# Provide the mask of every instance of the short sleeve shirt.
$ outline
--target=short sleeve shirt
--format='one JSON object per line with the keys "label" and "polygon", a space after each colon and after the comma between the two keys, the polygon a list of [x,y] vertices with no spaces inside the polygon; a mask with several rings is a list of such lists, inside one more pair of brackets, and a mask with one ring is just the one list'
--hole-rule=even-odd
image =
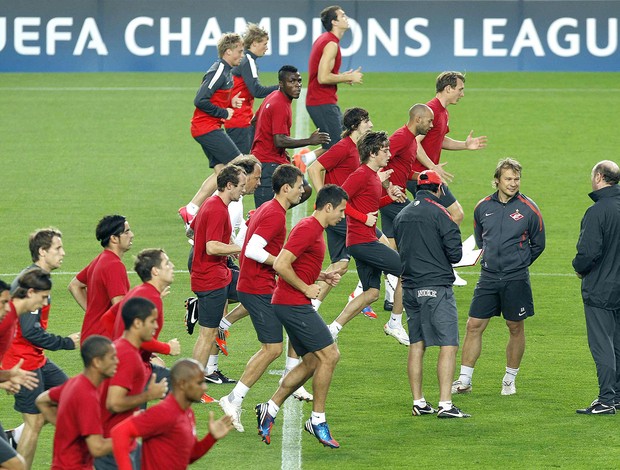
{"label": "short sleeve shirt", "polygon": [[[384,170],[394,170],[390,177],[390,182],[395,185],[405,189],[417,154],[417,141],[414,135],[407,126],[403,126],[396,131],[389,137],[391,158]],[[387,195],[386,189],[383,189],[383,195]]]}
{"label": "short sleeve shirt", "polygon": [[[420,144],[431,161],[435,164],[439,163],[444,138],[449,131],[449,115],[448,111],[437,98],[435,98],[426,104],[434,111],[433,127],[428,132]],[[418,172],[428,169],[416,160],[414,164],[413,170]]]}
{"label": "short sleeve shirt", "polygon": [[289,136],[292,123],[292,114],[291,101],[285,94],[278,90],[273,92],[265,98],[257,113],[256,127],[254,141],[251,152],[260,161],[264,163],[276,163],[283,164],[290,163],[285,149],[276,147],[274,141],[274,136],[278,134]]}
{"label": "short sleeve shirt", "polygon": [[341,187],[349,176],[360,167],[360,163],[359,154],[356,145],[349,136],[339,141],[317,159],[320,164],[326,169],[324,184],[335,184]]}

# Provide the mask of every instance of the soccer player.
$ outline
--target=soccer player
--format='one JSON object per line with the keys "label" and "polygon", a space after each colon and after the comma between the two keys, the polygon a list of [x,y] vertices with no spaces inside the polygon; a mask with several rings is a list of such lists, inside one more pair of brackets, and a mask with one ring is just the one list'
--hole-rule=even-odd
{"label": "soccer player", "polygon": [[232,68],[239,65],[243,56],[243,42],[241,36],[235,33],[225,33],[219,40],[217,46],[219,58],[210,68],[203,77],[201,85],[194,99],[195,110],[191,122],[191,135],[201,146],[214,173],[203,182],[201,187],[188,204],[180,208],[178,212],[186,225],[190,224],[204,201],[215,191],[215,179],[224,166],[236,157],[242,154],[222,127],[224,122],[231,119],[236,109],[242,107],[243,99],[239,96],[240,92],[233,96],[232,91],[233,87]]}
{"label": "soccer player", "polygon": [[[135,297],[128,300],[123,306],[121,313],[125,328],[123,336],[114,342],[118,358],[118,364],[117,373],[112,377],[104,381],[100,389],[103,430],[104,439],[110,437],[110,431],[118,423],[131,416],[143,405],[152,400],[163,398],[167,392],[168,384],[166,378],[157,383],[155,374],[151,375],[149,380],[149,371],[145,366],[140,354],[140,348],[143,343],[152,339],[157,328],[157,311],[155,306],[150,300],[140,297]],[[106,455],[95,459],[95,470],[117,469],[117,465],[112,455]],[[138,445],[132,452],[135,466],[139,468],[140,449]]]}
{"label": "soccer player", "polygon": [[288,240],[276,258],[273,267],[279,276],[272,300],[273,311],[284,327],[297,354],[303,358],[302,362],[284,377],[277,390],[268,402],[256,405],[259,435],[266,444],[270,444],[272,427],[280,407],[289,396],[313,376],[313,409],[311,417],[305,424],[305,430],[318,439],[323,445],[338,449],[339,443],[331,436],[325,415],[325,405],[332,376],[340,354],[325,323],[312,306],[311,299],[317,298],[321,291],[316,281],[323,280],[334,285],[340,281],[340,274],[321,272],[325,249],[323,234],[325,227],[336,224],[343,218],[348,196],[341,187],[326,184],[317,194],[315,210],[311,216],[303,219],[291,230]]}
{"label": "soccer player", "polygon": [[268,49],[269,34],[265,29],[254,23],[249,23],[243,36],[243,43],[244,47],[243,56],[239,65],[232,68],[233,85],[232,96],[238,96],[244,100],[240,108],[236,109],[232,117],[223,123],[226,131],[241,153],[249,155],[254,137],[254,128],[251,124],[253,114],[254,98],[264,98],[274,91],[278,89],[277,85],[265,87],[259,82],[257,59],[264,56]]}
{"label": "soccer player", "polygon": [[[274,197],[271,180],[274,171],[279,165],[289,163],[290,159],[286,151],[287,148],[294,148],[307,145],[314,145],[329,142],[329,135],[316,129],[307,139],[295,139],[290,137],[290,131],[292,124],[292,100],[299,98],[302,86],[302,79],[297,69],[290,65],[285,65],[278,71],[279,89],[268,96],[261,105],[254,118],[256,122],[256,132],[252,152],[262,163],[261,185],[254,193],[255,204],[256,208]],[[312,191],[310,186],[305,183],[304,188],[305,193],[301,203],[308,199]]]}
{"label": "soccer player", "polygon": [[[68,377],[58,366],[45,355],[45,350],[74,350],[79,343],[79,333],[72,334],[67,337],[53,334],[47,331],[51,304],[51,296],[46,305],[25,315],[20,316],[15,335],[10,348],[6,352],[2,361],[2,369],[10,369],[23,360],[23,368],[35,373],[39,381],[38,386],[31,390],[24,388],[14,395],[15,410],[22,413],[23,425],[17,427],[12,433],[14,439],[18,444],[18,451],[25,459],[28,465],[32,464],[37,445],[38,438],[45,421],[35,404],[36,397],[44,391],[65,382]],[[52,227],[38,230],[29,235],[29,248],[33,264],[23,271],[37,267],[48,273],[59,268],[62,264],[65,253],[62,242],[62,232]],[[12,283],[12,291],[18,287],[19,275]]]}
{"label": "soccer player", "polygon": [[491,318],[503,314],[510,334],[506,350],[506,371],[502,381],[501,395],[511,395],[516,393],[515,381],[525,349],[525,337],[524,322],[526,318],[535,315],[528,268],[542,253],[545,247],[545,230],[542,216],[534,201],[519,192],[522,168],[517,160],[506,158],[499,161],[494,174],[494,184],[498,191],[479,201],[474,211],[474,235],[477,246],[483,250],[481,275],[475,289],[469,312],[461,359],[462,363],[459,378],[453,384],[452,393],[471,393],[474,367],[481,353],[482,335]]}
{"label": "soccer player", "polygon": [[361,84],[363,79],[361,68],[340,73],[341,60],[340,41],[349,28],[348,17],[340,6],[335,5],[328,7],[321,11],[320,16],[321,22],[326,32],[319,36],[312,46],[308,64],[309,82],[306,98],[306,108],[317,129],[327,132],[331,140],[322,143],[322,148],[314,152],[309,152],[295,158],[295,163],[303,170],[325,151],[340,140],[342,131],[343,119],[342,114],[338,106],[337,87],[338,83]]}
{"label": "soccer player", "polygon": [[204,380],[202,366],[197,361],[190,359],[181,359],[175,363],[171,369],[171,392],[163,401],[140,414],[130,417],[119,424],[112,430],[113,451],[120,470],[133,470],[129,452],[131,443],[137,438],[142,437],[142,456],[140,468],[144,470],[183,470],[207,453],[216,442],[225,437],[232,428],[231,418],[226,415],[215,422],[212,411],[209,415],[209,433],[199,441],[196,435],[196,419],[191,404],[199,402],[207,387]]}
{"label": "soccer player", "polygon": [[[451,384],[455,369],[459,338],[457,309],[452,286],[454,278],[451,264],[461,260],[462,250],[460,230],[447,211],[439,202],[442,184],[439,174],[431,170],[425,170],[418,176],[418,188],[414,203],[403,208],[394,220],[394,232],[403,266],[403,299],[407,313],[410,344],[408,362],[408,375],[413,398],[412,415],[417,416],[437,413],[437,418],[465,418],[471,416],[462,412],[452,404]],[[434,409],[425,399],[422,387],[424,353],[428,346],[439,346],[440,350],[437,365],[437,373],[439,384],[439,410]]]}
{"label": "soccer player", "polygon": [[345,182],[342,187],[349,196],[346,213],[347,217],[346,246],[349,253],[355,260],[358,274],[363,287],[363,292],[348,303],[340,314],[329,326],[332,337],[336,339],[342,327],[359,313],[364,306],[371,304],[379,298],[382,272],[398,277],[401,273],[401,265],[397,251],[379,242],[376,233],[376,222],[379,208],[394,201],[404,201],[404,196],[397,186],[389,186],[388,195],[381,197],[382,185],[377,172],[388,165],[390,157],[389,139],[386,133],[370,131],[363,135],[357,143],[361,165]]}
{"label": "soccer player", "polygon": [[581,288],[586,322],[588,342],[596,367],[599,389],[599,395],[588,408],[576,410],[580,414],[615,414],[620,408],[620,185],[620,169],[614,161],[601,161],[594,166],[591,173],[592,191],[589,196],[595,202],[586,212],[582,220],[576,256],[573,261],[574,270],[582,281]]}
{"label": "soccer player", "polygon": [[106,335],[106,331],[100,320],[107,310],[114,304],[120,301],[128,291],[130,286],[126,269],[122,261],[122,257],[132,246],[134,235],[125,217],[121,215],[109,215],[102,218],[99,222],[96,229],[96,237],[104,249],[94,260],[72,279],[68,287],[69,291],[85,312],[80,338],[82,342],[89,336],[93,334]]}
{"label": "soccer player", "polygon": [[228,256],[240,254],[241,247],[231,242],[232,226],[227,208],[231,202],[239,200],[245,189],[246,175],[242,168],[232,165],[224,167],[217,177],[218,192],[204,203],[192,224],[195,236],[195,241],[191,275],[191,288],[198,298],[198,323],[201,329],[193,351],[193,357],[205,367],[205,376],[212,376],[219,383],[236,383],[219,371],[217,348],[215,344],[219,325],[223,315],[227,300],[238,301],[236,289],[239,271],[230,269],[227,263]]}
{"label": "soccer player", "polygon": [[92,335],[81,345],[81,354],[84,365],[84,369],[82,373],[70,379],[62,385],[46,391],[36,398],[36,404],[46,420],[56,426],[53,445],[52,470],[61,470],[93,468],[94,458],[103,456],[112,452],[112,442],[110,438],[104,438],[101,415],[100,398],[98,388],[105,379],[113,377],[116,372],[118,361],[116,350],[110,339],[97,335]]}

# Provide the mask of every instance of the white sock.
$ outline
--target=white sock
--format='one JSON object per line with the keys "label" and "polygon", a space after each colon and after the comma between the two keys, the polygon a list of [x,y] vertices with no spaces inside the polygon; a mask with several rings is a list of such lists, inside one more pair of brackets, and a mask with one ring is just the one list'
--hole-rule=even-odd
{"label": "white sock", "polygon": [[220,322],[219,327],[221,329],[225,331],[229,329],[232,324],[227,320],[223,317]]}
{"label": "white sock", "polygon": [[233,405],[240,406],[243,400],[249,391],[249,387],[248,387],[239,381],[231,392],[228,396],[229,400]]}
{"label": "white sock", "polygon": [[396,287],[398,279],[395,275],[387,274],[385,280],[385,300],[394,303],[394,291]]}
{"label": "white sock", "polygon": [[317,425],[326,421],[325,413],[318,413],[313,411],[311,415],[311,421],[313,425]]}
{"label": "white sock", "polygon": [[311,302],[314,309],[318,312],[319,308],[322,303],[323,302],[317,299],[311,299]]}
{"label": "white sock", "polygon": [[364,292],[363,287],[361,281],[359,281],[355,290],[353,294],[354,297],[356,297],[363,293]]}
{"label": "white sock", "polygon": [[474,370],[474,369],[475,368],[462,365],[461,364],[461,369],[459,379],[464,385],[470,385],[471,383]]}
{"label": "white sock", "polygon": [[514,369],[512,368],[506,367],[506,372],[504,376],[503,381],[507,383],[514,382],[515,382],[517,374],[518,374],[519,368]]}
{"label": "white sock", "polygon": [[285,375],[288,373],[294,368],[301,362],[301,359],[299,358],[287,356],[285,364],[285,370],[283,375]]}
{"label": "white sock", "polygon": [[423,408],[427,406],[427,403],[424,397],[422,397],[422,398],[418,400],[414,400],[414,406],[419,406],[417,407]]}
{"label": "white sock", "polygon": [[274,419],[279,411],[280,407],[278,406],[270,399],[268,402],[268,412]]}
{"label": "white sock", "polygon": [[25,426],[25,424],[23,423],[21,424],[13,430],[13,436],[15,443],[18,443],[20,439]]}
{"label": "white sock", "polygon": [[331,328],[335,328],[337,332],[340,332],[343,327],[343,326],[338,323],[337,321],[334,321],[329,325]]}
{"label": "white sock", "polygon": [[316,155],[315,151],[310,151],[302,155],[302,161],[308,166],[317,158]]}
{"label": "white sock", "polygon": [[440,401],[438,405],[440,409],[446,409],[448,410],[452,408],[452,401]]}
{"label": "white sock", "polygon": [[390,316],[389,325],[391,328],[395,328],[403,326],[402,325],[402,314],[403,313],[399,314],[392,313]]}
{"label": "white sock", "polygon": [[209,375],[216,371],[218,368],[218,355],[211,355],[209,357],[207,365],[205,369],[206,374]]}
{"label": "white sock", "polygon": [[194,216],[198,213],[199,209],[199,206],[191,202],[186,205],[186,209],[189,214]]}

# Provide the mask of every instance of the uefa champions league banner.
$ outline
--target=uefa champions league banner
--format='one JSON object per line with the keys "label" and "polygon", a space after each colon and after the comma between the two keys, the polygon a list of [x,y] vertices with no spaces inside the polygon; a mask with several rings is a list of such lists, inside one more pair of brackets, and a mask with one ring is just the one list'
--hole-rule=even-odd
{"label": "uefa champions league banner", "polygon": [[204,71],[217,58],[216,43],[222,33],[230,31],[243,32],[248,21],[258,23],[270,32],[270,51],[261,61],[261,70],[276,71],[282,64],[292,64],[305,72],[312,42],[323,30],[318,15],[323,8],[335,3],[340,5],[350,17],[351,28],[341,42],[343,59],[342,70],[361,66],[364,71],[438,71],[448,69],[477,71],[619,71],[618,28],[620,1],[570,1],[518,0],[486,1],[346,0],[330,2],[303,0],[236,0],[231,2],[216,0],[0,0],[0,72],[113,71]]}

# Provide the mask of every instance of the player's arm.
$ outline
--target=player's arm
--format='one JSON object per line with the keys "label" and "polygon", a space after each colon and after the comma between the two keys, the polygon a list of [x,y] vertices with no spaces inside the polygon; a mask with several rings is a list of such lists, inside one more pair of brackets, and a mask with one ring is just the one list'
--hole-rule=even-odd
{"label": "player's arm", "polygon": [[314,187],[317,192],[321,189],[324,185],[326,170],[324,166],[317,160],[316,160],[307,168],[307,172]]}
{"label": "player's arm", "polygon": [[156,376],[153,374],[145,391],[139,394],[133,395],[128,395],[128,389],[124,387],[116,385],[112,385],[109,387],[106,399],[106,408],[112,413],[119,413],[133,409],[149,401],[156,399],[163,398],[167,390],[167,381],[164,377],[160,382],[156,383]]}
{"label": "player's arm", "polygon": [[350,70],[346,72],[335,74],[332,72],[338,52],[338,44],[335,42],[329,42],[324,48],[319,62],[317,74],[317,81],[323,85],[335,85],[341,83],[347,83],[351,84],[358,83],[362,83],[363,75],[361,71],[361,67],[355,70]]}
{"label": "player's arm", "polygon": [[190,456],[190,463],[194,462],[206,454],[217,441],[223,438],[233,429],[231,417],[226,415],[216,421],[214,419],[214,414],[212,410],[209,414],[209,432],[202,440],[198,441],[196,440]]}
{"label": "player's arm", "polygon": [[78,280],[75,276],[70,282],[68,286],[68,290],[76,301],[84,311],[86,311],[87,305],[87,286]]}
{"label": "player's arm", "polygon": [[232,243],[228,244],[215,240],[211,240],[206,243],[206,253],[211,256],[226,256],[233,255],[237,254],[241,252],[241,248],[237,245]]}
{"label": "player's arm", "polygon": [[280,148],[294,148],[312,145],[318,145],[330,142],[329,134],[325,132],[321,132],[318,128],[308,138],[302,139],[296,139],[284,134],[274,134],[273,138],[275,147]]}
{"label": "player's arm", "polygon": [[89,451],[92,456],[96,458],[104,456],[112,452],[112,438],[105,438],[100,434],[95,435],[90,435],[85,438],[86,443]]}
{"label": "player's arm", "polygon": [[436,171],[440,176],[445,183],[449,183],[453,180],[453,175],[445,171],[443,167],[447,163],[437,164],[433,163],[426,153],[421,143],[425,137],[424,135],[420,135],[415,138],[418,142],[416,157],[416,160],[422,164],[425,167],[430,170]]}
{"label": "player's arm", "polygon": [[35,314],[31,313],[26,315],[21,315],[19,319],[23,337],[37,347],[52,351],[63,350],[72,350],[76,348],[79,343],[79,333],[75,333],[67,337],[57,335],[47,332],[42,326],[40,322],[40,314]]}
{"label": "player's arm", "polygon": [[451,138],[445,135],[442,144],[442,149],[451,150],[478,150],[487,147],[487,137],[485,136],[473,137],[473,130],[471,130],[467,137],[465,141],[458,141]]}
{"label": "player's arm", "polygon": [[57,411],[58,407],[58,403],[51,399],[49,389],[38,396],[35,401],[36,405],[47,422],[56,425]]}
{"label": "player's arm", "polygon": [[282,250],[275,259],[273,267],[274,269],[282,279],[297,290],[301,292],[309,298],[315,298],[318,294],[313,291],[319,288],[317,284],[308,285],[298,277],[293,268],[292,265],[297,258],[294,254],[286,249],[282,249]]}
{"label": "player's arm", "polygon": [[268,86],[263,86],[260,82],[258,76],[258,71],[255,60],[248,56],[248,60],[242,68],[241,72],[241,76],[248,90],[253,97],[258,98],[264,98],[274,91],[279,89],[278,85]]}
{"label": "player's arm", "polygon": [[195,107],[212,116],[220,118],[227,119],[232,115],[232,111],[230,115],[228,110],[215,105],[210,101],[214,93],[222,86],[223,74],[215,83],[211,83],[214,73],[208,73],[205,77],[195,97],[194,102]]}
{"label": "player's arm", "polygon": [[441,215],[439,219],[439,228],[443,243],[442,243],[444,251],[448,260],[452,265],[460,261],[463,255],[461,236],[460,230],[458,226],[447,213],[445,216]]}
{"label": "player's arm", "polygon": [[531,251],[531,264],[541,255],[545,248],[546,244],[546,236],[542,216],[538,210],[538,208],[530,215],[529,226],[529,243]]}
{"label": "player's arm", "polygon": [[21,368],[25,359],[22,359],[10,369],[6,370],[0,370],[0,387],[11,392],[17,393],[22,386],[32,391],[37,385],[39,381],[36,373],[32,371],[27,371]]}
{"label": "player's arm", "polygon": [[134,422],[134,418],[130,417],[113,427],[110,433],[112,444],[112,449],[114,454],[114,458],[117,464],[118,470],[132,470],[133,468],[130,456],[131,442],[140,436]]}
{"label": "player's arm", "polygon": [[245,252],[245,256],[259,263],[273,266],[274,262],[276,258],[265,250],[268,243],[264,238],[259,235],[254,233],[248,242],[246,246]]}

